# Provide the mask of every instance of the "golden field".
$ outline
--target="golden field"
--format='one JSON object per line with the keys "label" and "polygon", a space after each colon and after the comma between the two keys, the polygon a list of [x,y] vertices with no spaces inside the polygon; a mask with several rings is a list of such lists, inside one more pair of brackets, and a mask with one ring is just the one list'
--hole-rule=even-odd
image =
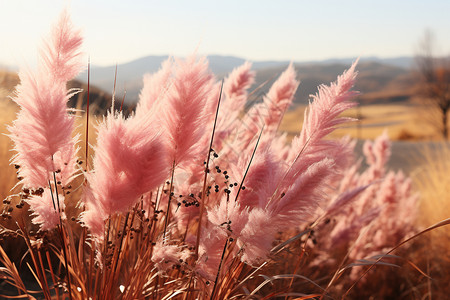
{"label": "golden field", "polygon": [[[386,129],[391,140],[396,141],[400,140],[407,141],[439,140],[440,136],[433,126],[423,118],[428,108],[421,105],[407,104],[376,104],[360,106],[347,111],[343,116],[354,119],[341,128],[332,133],[332,137],[338,138],[347,135],[359,139],[373,139],[380,135]],[[300,131],[306,106],[299,106],[295,109],[290,111],[286,114],[279,129],[287,132],[289,137],[293,137]]]}

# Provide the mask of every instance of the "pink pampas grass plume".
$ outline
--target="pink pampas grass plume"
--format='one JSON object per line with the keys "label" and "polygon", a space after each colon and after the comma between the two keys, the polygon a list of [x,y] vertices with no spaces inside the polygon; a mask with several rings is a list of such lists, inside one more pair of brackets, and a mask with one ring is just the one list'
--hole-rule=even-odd
{"label": "pink pampas grass plume", "polygon": [[264,98],[264,103],[267,111],[264,115],[264,123],[268,131],[275,131],[277,130],[286,110],[288,109],[294,99],[295,93],[298,87],[299,83],[296,79],[296,73],[292,63],[288,67],[280,76],[274,83],[267,94]]}
{"label": "pink pampas grass plume", "polygon": [[196,264],[195,269],[196,273],[205,278],[212,281],[214,280],[221,262],[221,258],[223,251],[224,245],[228,237],[226,232],[220,228],[211,224],[208,225],[210,226],[206,226],[202,233],[201,239],[199,247],[199,257]]}
{"label": "pink pampas grass plume", "polygon": [[209,150],[203,148],[202,138],[209,127],[210,113],[209,109],[211,106],[208,100],[211,100],[210,94],[213,90],[213,76],[208,69],[208,64],[205,58],[197,59],[193,56],[184,61],[177,61],[177,69],[165,101],[163,121],[167,130],[168,147],[167,151],[169,159],[176,166],[182,164],[188,164],[200,156],[205,154]]}
{"label": "pink pampas grass plume", "polygon": [[190,254],[189,249],[184,249],[177,245],[172,245],[158,241],[153,247],[152,257],[151,259],[154,263],[156,267],[160,272],[164,272],[170,269],[175,265],[180,265],[185,262],[189,258]]}
{"label": "pink pampas grass plume", "polygon": [[363,146],[363,152],[366,158],[366,163],[370,166],[366,173],[366,177],[361,178],[366,181],[371,181],[381,177],[385,172],[385,166],[389,159],[391,155],[391,143],[388,136],[387,131],[384,131],[382,135],[378,136],[373,142],[369,140],[366,141]]}
{"label": "pink pampas grass plume", "polygon": [[99,242],[103,241],[105,234],[105,221],[108,217],[98,201],[96,201],[95,196],[91,188],[85,188],[83,191],[83,195],[81,201],[83,202],[84,210],[80,215],[79,219],[84,227],[88,228],[91,235],[95,240]]}
{"label": "pink pampas grass plume", "polygon": [[139,101],[136,108],[136,115],[139,116],[144,115],[153,108],[157,104],[161,104],[166,95],[171,83],[171,78],[173,71],[173,62],[171,58],[170,58],[163,62],[160,69],[156,73],[152,74],[145,74],[143,80],[143,87],[140,93],[139,97]]}
{"label": "pink pampas grass plume", "polygon": [[305,118],[300,135],[294,138],[288,160],[292,164],[287,177],[296,177],[307,169],[308,166],[325,158],[330,155],[329,151],[334,151],[341,142],[332,141],[324,139],[324,137],[334,131],[337,126],[349,120],[350,119],[338,116],[343,112],[357,104],[351,100],[357,93],[351,90],[354,84],[357,74],[355,71],[356,61],[351,68],[338,77],[337,81],[327,86],[320,86],[318,94],[314,97],[308,108],[305,112]]}
{"label": "pink pampas grass plume", "polygon": [[57,24],[52,30],[50,39],[46,42],[44,48],[40,51],[42,69],[43,67],[53,79],[64,83],[72,79],[80,72],[83,67],[83,63],[81,59],[81,54],[80,50],[83,40],[80,31],[74,29],[67,11],[63,11]]}
{"label": "pink pampas grass plume", "polygon": [[[64,200],[64,196],[56,194],[48,188],[45,188],[42,195],[34,195],[25,201],[30,205],[30,211],[33,211],[32,216],[34,216],[32,220],[33,223],[39,225],[41,230],[50,230],[56,227],[60,222],[60,218],[65,221],[66,217],[64,212],[65,208]],[[57,198],[59,201],[59,206],[57,205]]]}
{"label": "pink pampas grass plume", "polygon": [[247,101],[248,93],[247,91],[254,82],[255,74],[251,69],[251,63],[245,62],[244,64],[234,69],[224,81],[223,92],[224,97],[220,108],[217,129],[218,140],[219,142],[226,138],[237,126],[239,114],[244,110],[245,104]]}
{"label": "pink pampas grass plume", "polygon": [[224,103],[226,103],[230,110],[241,112],[247,100],[247,91],[254,82],[255,73],[251,69],[252,64],[246,61],[244,64],[234,69],[225,80],[223,89],[224,91],[225,99]]}
{"label": "pink pampas grass plume", "polygon": [[79,50],[82,40],[78,31],[73,30],[68,15],[63,13],[58,24],[53,29],[51,40],[41,53],[39,67],[37,73],[25,72],[20,72],[21,83],[17,88],[17,93],[13,100],[19,105],[20,110],[12,126],[8,127],[10,136],[14,143],[14,150],[18,153],[12,158],[12,163],[20,166],[19,176],[23,178],[22,182],[25,186],[33,188],[48,186],[48,181],[52,179],[52,172],[64,169],[65,171],[58,175],[59,179],[67,183],[75,171],[74,166],[76,160],[74,146],[78,140],[78,136],[72,137],[72,133],[74,126],[74,116],[67,114],[67,100],[73,95],[66,90],[66,81],[72,78],[81,70]]}
{"label": "pink pampas grass plume", "polygon": [[267,94],[263,99],[263,102],[257,104],[251,107],[243,119],[240,133],[241,145],[241,149],[246,149],[255,138],[260,130],[264,126],[263,136],[261,144],[263,145],[270,144],[277,131],[285,112],[292,102],[299,83],[296,79],[296,73],[292,64],[290,64],[274,83]]}
{"label": "pink pampas grass plume", "polygon": [[86,175],[89,185],[86,198],[88,203],[98,202],[107,216],[119,212],[123,212],[129,209],[139,198],[143,194],[162,184],[168,176],[170,169],[170,165],[167,159],[166,148],[156,124],[153,119],[131,118],[124,120],[121,114],[115,116],[110,114],[106,118],[97,128],[97,144],[95,148],[95,155],[93,161],[94,170]]}

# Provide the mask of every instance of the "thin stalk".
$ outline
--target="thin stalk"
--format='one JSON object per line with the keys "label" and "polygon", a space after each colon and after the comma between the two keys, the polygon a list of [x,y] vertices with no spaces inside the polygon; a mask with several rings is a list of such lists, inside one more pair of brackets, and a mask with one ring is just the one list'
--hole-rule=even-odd
{"label": "thin stalk", "polygon": [[[67,275],[67,279],[69,294],[69,300],[72,300],[72,293],[70,276],[70,272],[68,263],[66,247],[66,243],[64,231],[64,228],[62,224],[61,213],[59,202],[59,199],[57,186],[56,175],[54,171],[53,173],[55,192],[57,205],[59,217],[59,223],[58,227],[62,246],[64,258],[65,267]],[[55,197],[53,196],[53,192],[49,181],[49,186],[53,203],[55,202]]]}
{"label": "thin stalk", "polygon": [[94,246],[95,248],[95,243],[96,242],[92,241],[90,249],[89,262],[89,270],[87,275],[88,285],[87,291],[88,289],[87,295],[89,296],[93,294],[92,291],[93,270],[94,260],[94,255],[95,251]]}
{"label": "thin stalk", "polygon": [[86,166],[86,170],[90,169],[89,168],[88,153],[89,145],[88,147],[89,141],[89,116],[90,96],[90,57],[88,61],[87,88],[87,96],[86,115],[86,125],[85,144],[85,154]]}
{"label": "thin stalk", "polygon": [[[443,226],[450,225],[450,218],[441,221],[425,229],[401,242],[394,247],[383,255],[382,255],[371,265],[367,268],[364,272],[350,287],[345,293],[341,299],[345,299],[348,294],[363,277],[375,266],[385,257],[403,245],[416,238],[425,233],[436,229]],[[320,299],[323,299],[324,294],[326,291],[322,294]],[[327,290],[329,287],[328,285]]]}
{"label": "thin stalk", "polygon": [[117,74],[117,65],[116,63],[115,69],[115,73],[113,89],[112,101],[111,108],[111,114],[114,114],[115,97],[116,88]]}
{"label": "thin stalk", "polygon": [[[95,274],[95,278],[93,294],[97,293],[97,299],[100,299],[101,294],[100,293],[101,287],[98,286],[99,280],[99,278],[102,274],[102,270],[100,270],[100,266],[99,269],[98,267]],[[103,266],[104,268],[106,267],[104,266]],[[103,276],[102,277],[103,279]]]}
{"label": "thin stalk", "polygon": [[[300,267],[300,265],[306,251],[306,244],[311,234],[311,232],[310,232],[308,237],[307,237],[300,250],[301,251],[298,257],[297,262],[295,266],[294,273],[292,274],[297,274],[298,271]],[[290,290],[291,290],[294,280],[295,277],[293,276],[290,281],[288,288],[286,292],[287,292]],[[288,300],[289,296],[287,295],[286,294],[285,300]]]}
{"label": "thin stalk", "polygon": [[116,260],[114,264],[114,269],[113,274],[115,274],[117,269],[118,260],[120,255],[121,247],[122,249],[123,241],[127,225],[129,216],[129,212],[127,212],[123,228],[120,241],[118,250],[119,252],[117,256]]}
{"label": "thin stalk", "polygon": [[66,247],[65,243],[64,230],[62,226],[57,226],[59,227],[60,237],[62,241],[62,246],[63,250],[64,260],[67,276],[68,287],[69,293],[69,300],[72,300],[72,293],[70,276],[70,272],[68,264],[67,256]]}
{"label": "thin stalk", "polygon": [[262,135],[262,133],[264,129],[264,124],[259,134],[258,138],[248,165],[244,174],[243,178],[240,183],[238,191],[235,198],[235,201],[237,201],[239,194],[242,189],[244,181],[247,175],[253,159],[254,157]]}
{"label": "thin stalk", "polygon": [[171,179],[169,189],[169,196],[167,210],[166,214],[166,218],[164,226],[163,237],[163,244],[165,243],[165,239],[167,227],[169,222],[170,214],[170,205],[172,197],[173,181],[174,177],[175,163],[175,159],[173,162],[172,168]]}
{"label": "thin stalk", "polygon": [[[59,216],[60,224],[62,223],[61,216],[61,212],[60,208],[58,192],[57,185],[56,176],[54,171],[53,174],[54,180],[55,192],[57,205],[58,211]],[[52,201],[53,199],[53,195],[52,190],[50,185],[50,189],[52,196]]]}
{"label": "thin stalk", "polygon": [[60,300],[59,292],[56,284],[56,280],[53,269],[52,264],[50,258],[49,252],[46,248],[46,256],[49,267],[50,272],[53,283],[54,288],[57,299],[58,300]]}
{"label": "thin stalk", "polygon": [[[105,237],[103,243],[103,251],[102,255],[103,265],[104,270],[103,271],[107,268],[107,260],[106,262],[107,256],[108,244],[110,231],[111,229],[111,216],[108,216],[108,222],[107,229],[105,233]],[[101,278],[101,283],[99,291],[98,290],[99,294],[98,297],[102,296],[100,294],[101,288],[103,288],[103,293],[105,293],[105,290],[104,290],[107,279],[107,277],[108,273],[104,272],[102,277]]]}
{"label": "thin stalk", "polygon": [[120,111],[122,112],[123,110],[123,106],[126,94],[126,90],[125,89],[124,93],[121,103]]}
{"label": "thin stalk", "polygon": [[[114,263],[114,271],[112,272],[113,276],[112,280],[110,281],[116,283],[120,272],[115,272],[118,270],[120,271],[121,265],[122,265],[123,257],[120,257],[124,255],[124,253],[122,250],[125,233],[129,218],[129,211],[126,216],[126,217],[121,237],[120,242],[120,244],[116,251],[117,251],[117,254],[116,259]],[[130,227],[130,229],[133,225],[135,213],[133,213],[131,218]],[[127,246],[125,243],[124,250],[126,250]],[[128,237],[128,233],[127,231],[127,235]]]}
{"label": "thin stalk", "polygon": [[[43,271],[43,267],[41,268],[38,263],[36,258],[36,254],[31,244],[29,235],[28,234],[25,229],[25,222],[23,218],[22,216],[22,224],[20,225],[17,223],[24,236],[24,239],[30,251],[31,256],[34,267],[35,265],[36,272],[35,276],[38,281],[38,283],[41,287],[45,297],[45,299],[51,299],[48,289],[42,284],[44,283],[43,276],[46,276],[42,273]],[[30,269],[32,271],[31,266]]]}
{"label": "thin stalk", "polygon": [[[41,251],[37,250],[38,257],[40,265],[41,265],[43,276],[44,283],[47,290],[48,289],[49,291],[49,287],[47,279],[45,275],[45,270],[42,258]],[[50,292],[49,293],[50,295]]]}
{"label": "thin stalk", "polygon": [[52,202],[54,210],[59,212],[59,203],[58,206],[58,210],[57,210],[55,202],[53,196],[53,194],[50,180],[48,180],[48,182],[50,190],[52,197]]}
{"label": "thin stalk", "polygon": [[201,228],[202,220],[205,209],[205,201],[207,188],[206,187],[207,177],[209,172],[209,168],[210,156],[214,139],[215,132],[220,105],[222,95],[224,80],[222,80],[220,92],[217,106],[216,111],[214,123],[209,146],[208,151],[206,158],[206,162],[204,176],[202,195],[200,205],[200,213],[198,222],[197,237],[195,248],[195,253],[194,258],[196,259],[198,258],[198,254],[201,232]]}
{"label": "thin stalk", "polygon": [[213,291],[212,291],[211,295],[210,300],[213,300],[214,298],[215,293],[221,269],[224,260],[225,254],[229,240],[229,238],[227,238],[225,243],[221,258],[216,276],[214,283]]}

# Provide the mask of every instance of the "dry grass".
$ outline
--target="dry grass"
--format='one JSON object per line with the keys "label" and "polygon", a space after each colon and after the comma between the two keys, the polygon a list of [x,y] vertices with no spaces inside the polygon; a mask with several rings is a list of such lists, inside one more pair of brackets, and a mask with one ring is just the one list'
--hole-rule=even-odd
{"label": "dry grass", "polygon": [[14,167],[10,165],[10,159],[13,154],[11,151],[12,145],[11,140],[6,136],[7,132],[7,125],[12,123],[16,116],[17,108],[8,98],[9,93],[5,89],[0,89],[0,124],[2,124],[0,128],[0,169],[2,170],[0,174],[0,195],[1,199],[5,199],[6,197],[10,195],[12,189],[17,182],[17,179],[15,175],[15,171]]}
{"label": "dry grass", "polygon": [[[387,105],[367,105],[351,109],[345,112],[343,116],[358,119],[358,121],[349,123],[341,128],[332,133],[331,137],[337,138],[348,135],[354,138],[363,139],[374,139],[381,134],[388,128],[388,133],[391,140],[413,140],[411,141],[423,140],[438,139],[439,135],[433,126],[423,120],[421,116],[425,108],[421,106],[401,104],[389,104]],[[300,106],[286,114],[281,125],[280,129],[287,132],[291,138],[296,135],[300,131],[303,120],[305,106]]]}
{"label": "dry grass", "polygon": [[[430,225],[438,222],[450,217],[450,145],[446,143],[434,145],[433,148],[429,146],[423,148],[423,157],[417,159],[419,165],[412,174],[413,184],[421,195],[419,224],[424,228]],[[450,232],[448,227],[444,227],[435,229],[428,234],[422,242],[423,244],[421,250],[415,253],[418,259],[422,260],[422,265],[426,266],[426,270],[432,279],[428,283],[429,296],[438,299],[442,299],[447,298],[450,292],[449,280],[450,256],[449,252],[450,246]]]}
{"label": "dry grass", "polygon": [[[424,148],[422,161],[413,173],[414,184],[421,195],[421,208],[420,206],[421,216],[420,222],[422,226],[427,226],[450,217],[450,147],[447,143],[437,144],[438,149]],[[450,246],[450,231],[443,229],[434,231],[432,235],[436,237],[431,240],[435,244]]]}

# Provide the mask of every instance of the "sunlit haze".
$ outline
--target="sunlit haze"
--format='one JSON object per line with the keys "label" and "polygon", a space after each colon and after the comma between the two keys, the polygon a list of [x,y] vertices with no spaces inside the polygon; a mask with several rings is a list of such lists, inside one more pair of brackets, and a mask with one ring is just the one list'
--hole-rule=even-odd
{"label": "sunlit haze", "polygon": [[442,0],[421,1],[415,0],[383,1],[287,1],[235,1],[142,1],[94,1],[90,0],[66,1],[47,0],[33,1],[18,0],[12,1],[0,0],[0,35],[1,39],[0,54],[0,64],[12,66],[33,65],[36,57],[36,48],[64,7],[68,7],[74,23],[83,30],[85,38],[84,49],[94,65],[109,65],[126,62],[148,55],[169,55],[183,56],[196,52],[202,54],[232,55],[252,60],[286,60],[303,61],[362,56],[377,56],[381,57],[412,56],[420,37],[427,28],[434,32],[439,50],[443,53],[450,51],[450,1]]}

